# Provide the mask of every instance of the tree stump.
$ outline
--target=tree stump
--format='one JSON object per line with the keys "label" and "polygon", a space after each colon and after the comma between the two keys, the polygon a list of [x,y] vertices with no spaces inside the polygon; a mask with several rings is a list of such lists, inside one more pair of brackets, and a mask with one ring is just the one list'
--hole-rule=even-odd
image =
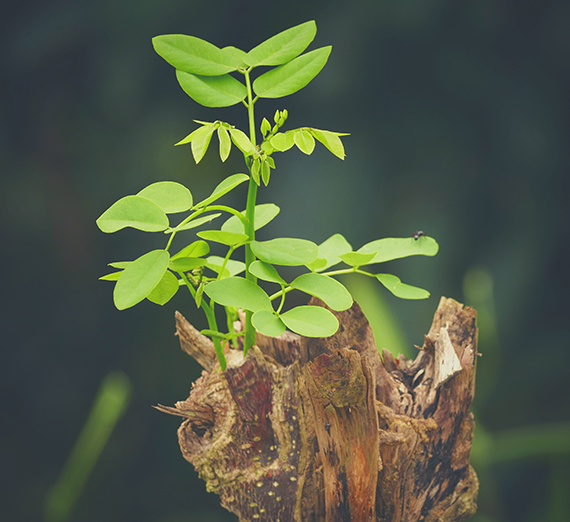
{"label": "tree stump", "polygon": [[[173,407],[157,406],[162,411],[186,417],[177,433],[184,458],[193,464],[209,490],[218,494],[224,507],[238,516],[240,521],[297,522],[369,522],[460,521],[475,514],[478,480],[469,462],[474,422],[470,409],[474,393],[477,330],[475,310],[443,297],[419,355],[412,361],[385,351],[381,359],[367,320],[356,302],[349,311],[334,312],[340,323],[339,331],[330,338],[304,338],[288,332],[276,339],[257,334],[256,344],[244,358],[241,351],[227,350],[228,368],[221,373],[211,341],[193,328],[180,313],[176,313],[177,332],[183,349],[205,367],[201,377],[193,384],[189,398]],[[312,304],[325,305],[313,298]]]}

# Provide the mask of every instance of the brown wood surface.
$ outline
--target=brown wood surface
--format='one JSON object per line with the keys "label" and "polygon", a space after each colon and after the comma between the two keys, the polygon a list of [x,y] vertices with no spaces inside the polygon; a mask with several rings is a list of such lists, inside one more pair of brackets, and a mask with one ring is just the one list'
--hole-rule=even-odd
{"label": "brown wood surface", "polygon": [[189,397],[172,408],[159,405],[158,409],[186,417],[177,433],[184,458],[193,464],[209,490],[219,494],[223,507],[238,515],[240,521],[295,522],[369,522],[462,521],[475,513],[478,482],[469,460],[474,422],[470,409],[474,392],[477,332],[475,311],[450,299],[442,298],[423,346],[415,360],[394,357],[386,350],[380,358],[369,324],[356,302],[350,310],[335,313],[341,326],[332,338],[304,338],[288,332],[276,339],[257,334],[257,343],[244,358],[241,351],[227,350],[228,369],[221,373],[211,341],[195,330],[178,312],[175,318],[182,348],[204,367],[201,377],[194,383]]}

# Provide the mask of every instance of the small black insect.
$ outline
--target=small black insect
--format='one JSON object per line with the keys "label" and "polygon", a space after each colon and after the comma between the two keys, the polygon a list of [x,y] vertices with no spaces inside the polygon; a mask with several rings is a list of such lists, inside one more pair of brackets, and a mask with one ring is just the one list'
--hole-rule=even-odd
{"label": "small black insect", "polygon": [[327,423],[329,422],[325,423],[325,429],[330,436],[330,433],[331,423]]}
{"label": "small black insect", "polygon": [[415,231],[412,236],[415,239],[413,240],[418,240],[420,237],[425,236],[424,232],[422,231]]}

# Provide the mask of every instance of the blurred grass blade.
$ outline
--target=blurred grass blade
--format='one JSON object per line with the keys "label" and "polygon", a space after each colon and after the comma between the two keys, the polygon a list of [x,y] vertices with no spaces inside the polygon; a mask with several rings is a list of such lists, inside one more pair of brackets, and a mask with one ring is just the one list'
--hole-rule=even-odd
{"label": "blurred grass blade", "polygon": [[98,459],[110,436],[114,427],[125,411],[130,400],[131,386],[129,379],[122,373],[118,372],[110,374],[103,380],[88,418],[53,488],[48,493],[45,505],[45,522],[64,522],[68,519]]}

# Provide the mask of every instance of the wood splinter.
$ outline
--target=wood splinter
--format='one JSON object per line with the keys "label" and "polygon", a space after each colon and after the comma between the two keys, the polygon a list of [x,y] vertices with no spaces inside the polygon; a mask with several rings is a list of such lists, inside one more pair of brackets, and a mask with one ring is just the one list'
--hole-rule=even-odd
{"label": "wood splinter", "polygon": [[[295,522],[368,522],[461,521],[475,514],[478,480],[469,462],[474,423],[470,408],[474,395],[477,331],[475,310],[442,297],[421,351],[414,360],[393,356],[385,350],[381,359],[368,322],[356,302],[349,311],[334,312],[341,325],[338,332],[330,338],[304,338],[288,332],[276,339],[257,334],[257,343],[244,358],[240,351],[229,350],[227,371],[219,371],[212,343],[193,328],[180,313],[176,314],[177,333],[183,349],[203,366],[202,376],[194,383],[189,397],[173,407],[157,406],[161,411],[185,417],[177,433],[184,458],[193,464],[209,491],[219,494],[222,506],[238,516],[240,521]],[[312,304],[325,305],[313,297]]]}

